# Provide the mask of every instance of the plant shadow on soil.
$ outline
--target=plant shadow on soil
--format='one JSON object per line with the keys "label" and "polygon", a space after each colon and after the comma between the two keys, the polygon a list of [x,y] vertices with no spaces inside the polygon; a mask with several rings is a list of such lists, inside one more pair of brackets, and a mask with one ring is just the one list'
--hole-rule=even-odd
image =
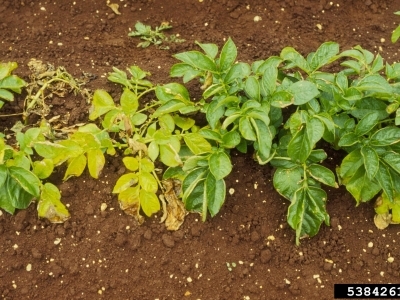
{"label": "plant shadow on soil", "polygon": [[[331,227],[323,225],[317,237],[302,240],[299,247],[295,247],[293,230],[286,224],[287,201],[274,192],[271,180],[273,170],[267,166],[260,166],[248,155],[233,153],[234,168],[227,181],[227,189],[234,189],[219,215],[202,223],[199,214],[188,215],[182,228],[174,233],[166,231],[163,224],[159,224],[160,214],[148,220],[140,227],[119,209],[116,197],[110,194],[117,177],[123,173],[121,161],[117,158],[109,159],[100,179],[95,181],[87,175],[62,182],[63,170],[59,170],[51,179],[62,190],[63,202],[69,206],[72,218],[63,224],[53,224],[38,219],[35,204],[13,216],[3,213],[0,218],[0,296],[5,299],[281,299],[333,299],[333,283],[393,283],[399,281],[399,248],[397,242],[400,229],[394,225],[383,231],[375,229],[373,203],[363,204],[356,208],[354,201],[344,188],[329,189],[327,209],[331,217]],[[323,42],[330,40],[338,42],[343,50],[359,44],[368,50],[379,52],[389,63],[398,60],[398,46],[390,44],[390,35],[398,21],[393,13],[400,9],[395,1],[313,1],[309,0],[268,2],[257,0],[246,2],[231,0],[183,0],[168,4],[161,0],[119,2],[121,15],[117,15],[103,2],[90,0],[45,2],[0,0],[1,60],[19,62],[16,74],[27,79],[29,74],[27,63],[32,57],[63,67],[76,76],[88,71],[98,77],[89,83],[90,89],[105,88],[115,97],[121,88],[106,82],[105,74],[114,66],[123,69],[134,64],[151,73],[153,83],[169,83],[168,70],[175,62],[171,54],[194,49],[196,40],[221,45],[230,35],[239,49],[239,60],[248,62],[278,54],[283,47],[292,46],[303,54],[314,50]],[[168,20],[173,27],[171,33],[179,33],[187,42],[171,45],[168,52],[151,47],[144,49],[136,48],[137,40],[126,35],[138,20],[154,26]],[[81,98],[70,95],[66,98],[56,98],[52,104],[54,115],[70,113],[70,124],[87,121],[88,105]],[[21,111],[21,96],[20,101],[5,107],[6,113]],[[0,128],[9,128],[14,120],[0,119]],[[200,98],[200,91],[189,89],[192,97]],[[333,169],[337,163],[334,157],[328,163]],[[102,202],[108,205],[107,211],[100,212]],[[396,259],[391,264],[387,260],[389,255]],[[255,15],[261,17],[260,22],[254,22]],[[227,263],[237,266],[229,269]]]}

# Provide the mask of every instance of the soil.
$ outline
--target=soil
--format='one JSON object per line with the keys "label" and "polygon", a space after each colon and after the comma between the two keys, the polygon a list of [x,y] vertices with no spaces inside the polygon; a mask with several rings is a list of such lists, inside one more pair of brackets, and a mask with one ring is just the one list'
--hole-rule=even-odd
{"label": "soil", "polygon": [[[63,202],[68,205],[72,217],[62,225],[38,219],[35,204],[13,216],[3,212],[0,217],[0,294],[3,299],[200,299],[332,299],[334,283],[396,283],[400,281],[399,227],[394,225],[382,231],[373,226],[373,202],[355,207],[355,202],[344,188],[329,189],[327,209],[331,217],[331,227],[323,225],[317,237],[301,240],[300,247],[294,244],[295,233],[286,223],[287,202],[274,191],[271,181],[272,168],[260,166],[248,155],[233,153],[234,170],[227,180],[227,188],[236,190],[227,200],[219,215],[202,223],[199,215],[188,214],[181,230],[169,233],[159,221],[161,214],[147,219],[141,226],[119,209],[116,197],[111,194],[112,188],[123,169],[119,158],[110,158],[99,180],[91,179],[88,174],[62,182],[63,170],[59,170],[50,180],[62,190]],[[57,0],[50,1],[0,0],[0,61],[18,61],[17,74],[28,80],[28,62],[32,57],[65,68],[77,78],[85,71],[96,76],[88,85],[91,89],[102,88],[117,96],[121,88],[106,81],[106,74],[113,66],[123,69],[134,64],[152,73],[151,80],[155,83],[170,83],[169,69],[176,61],[171,54],[195,49],[195,41],[215,43],[220,46],[231,36],[238,48],[239,60],[249,62],[279,54],[282,47],[291,46],[305,54],[316,49],[324,41],[337,41],[343,50],[358,45],[381,55],[389,62],[398,61],[398,44],[390,44],[390,34],[400,21],[393,13],[400,10],[400,3],[395,0],[315,1],[309,0],[285,1],[239,0],[117,1],[121,15],[114,14],[104,1],[86,0],[75,1]],[[153,46],[146,49],[137,48],[138,39],[126,36],[137,20],[154,27],[167,20],[173,27],[170,33],[179,34],[187,42],[170,45],[170,50],[160,50]],[[63,97],[53,102],[53,115],[70,113],[70,123],[86,122],[88,114],[88,104],[78,96]],[[12,104],[8,104],[2,111],[21,112],[23,94]],[[16,120],[2,119],[0,125],[2,131]],[[327,162],[332,169],[338,162],[334,158]],[[100,209],[102,202],[109,207],[102,213]],[[200,92],[194,87],[190,92],[195,95]],[[262,17],[259,22],[253,21],[256,16]],[[395,262],[388,262],[388,257],[393,257]]]}

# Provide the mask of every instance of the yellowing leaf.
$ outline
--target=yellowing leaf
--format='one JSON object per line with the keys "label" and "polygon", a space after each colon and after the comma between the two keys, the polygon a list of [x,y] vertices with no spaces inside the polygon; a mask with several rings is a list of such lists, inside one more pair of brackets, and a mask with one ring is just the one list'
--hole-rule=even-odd
{"label": "yellowing leaf", "polygon": [[131,171],[135,171],[138,170],[139,166],[138,160],[136,158],[132,157],[124,157],[123,160],[123,162],[126,168]]}
{"label": "yellowing leaf", "polygon": [[53,171],[54,167],[53,161],[50,159],[44,159],[41,161],[35,161],[33,164],[33,171],[40,179],[44,179],[50,176]]}
{"label": "yellowing leaf", "polygon": [[113,193],[121,193],[138,182],[138,177],[136,173],[129,173],[121,176],[117,181],[112,192]]}
{"label": "yellowing leaf", "polygon": [[143,211],[149,217],[160,210],[160,203],[155,193],[147,191],[142,189],[141,191],[140,189],[140,204]]}
{"label": "yellowing leaf", "polygon": [[139,180],[141,188],[146,191],[155,193],[158,189],[158,185],[157,181],[153,176],[153,175],[147,172],[141,172],[140,175]]}
{"label": "yellowing leaf", "polygon": [[83,172],[86,166],[86,161],[87,163],[86,156],[83,154],[81,154],[81,155],[71,159],[68,163],[68,167],[65,174],[63,179],[64,181],[68,179],[73,176],[80,176]]}
{"label": "yellowing leaf", "polygon": [[197,133],[191,133],[186,135],[185,134],[184,139],[186,144],[189,148],[194,155],[195,153],[195,155],[204,153],[211,152],[211,145],[201,134]]}
{"label": "yellowing leaf", "polygon": [[94,150],[90,150],[87,152],[88,160],[88,166],[89,172],[92,177],[96,179],[98,178],[105,164],[105,158],[103,152],[99,149],[92,149]]}
{"label": "yellowing leaf", "polygon": [[38,209],[38,213],[39,217],[48,219],[51,223],[62,223],[69,219],[70,215],[66,207],[61,203],[60,198],[61,200],[61,195],[57,187],[50,183],[47,183],[43,185],[40,198],[37,209]]}

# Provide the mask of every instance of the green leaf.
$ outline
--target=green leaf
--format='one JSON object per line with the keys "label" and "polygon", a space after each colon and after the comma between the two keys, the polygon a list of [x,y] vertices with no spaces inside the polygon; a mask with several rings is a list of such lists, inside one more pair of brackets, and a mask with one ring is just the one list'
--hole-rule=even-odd
{"label": "green leaf", "polygon": [[254,76],[249,76],[246,80],[245,82],[244,89],[250,99],[260,100],[260,85],[256,77]]}
{"label": "green leaf", "polygon": [[190,96],[188,90],[183,85],[176,83],[169,83],[161,86],[157,86],[156,91],[156,95],[159,100],[164,104],[169,101],[172,100],[179,100],[182,102],[186,103],[190,102]]}
{"label": "green leaf", "polygon": [[87,152],[87,156],[88,160],[87,162],[90,175],[97,180],[105,164],[105,158],[103,152],[99,149],[92,149]]}
{"label": "green leaf", "polygon": [[158,121],[161,129],[163,129],[171,133],[173,132],[175,128],[175,124],[174,120],[170,114],[165,114],[158,117]]}
{"label": "green leaf", "polygon": [[201,47],[201,48],[206,54],[208,56],[212,59],[216,59],[215,58],[218,53],[218,46],[214,44],[208,43],[200,43],[196,41],[195,43],[199,46]]}
{"label": "green leaf", "polygon": [[391,38],[392,43],[396,43],[400,37],[400,26],[398,26],[393,32]]}
{"label": "green leaf", "polygon": [[236,147],[240,142],[241,141],[241,137],[239,133],[235,130],[228,132],[222,136],[222,146],[225,148],[231,149]]}
{"label": "green leaf", "polygon": [[373,112],[366,114],[358,123],[355,128],[354,133],[358,136],[362,136],[368,133],[369,132],[377,125],[379,118],[378,114],[377,114]]}
{"label": "green leaf", "polygon": [[211,144],[199,133],[192,133],[184,135],[184,140],[187,146],[188,146],[192,153],[196,155],[199,154],[211,152]]}
{"label": "green leaf", "polygon": [[140,205],[144,213],[149,217],[153,214],[158,212],[160,209],[160,203],[158,198],[154,192],[147,191],[142,189],[139,193],[140,203]]}
{"label": "green leaf", "polygon": [[212,59],[198,51],[188,51],[190,52],[185,52],[176,54],[173,56],[177,59],[194,67],[199,69],[213,72],[217,71],[217,68],[214,61]]}
{"label": "green leaf", "polygon": [[10,75],[1,80],[0,81],[0,89],[7,89],[19,94],[21,93],[21,88],[25,86],[26,86],[26,82],[22,79],[15,75]]}
{"label": "green leaf", "polygon": [[157,108],[156,112],[153,114],[153,118],[156,118],[163,114],[167,114],[172,112],[176,112],[180,110],[182,108],[186,106],[187,105],[179,100],[171,100],[169,101]]}
{"label": "green leaf", "polygon": [[211,130],[206,128],[202,128],[198,133],[200,134],[205,138],[209,140],[214,140],[218,142],[219,143],[223,143],[221,135],[219,132]]}
{"label": "green leaf", "polygon": [[235,61],[237,56],[237,49],[234,43],[230,37],[224,45],[221,51],[220,56],[219,64],[220,66],[220,70],[223,71],[227,70]]}
{"label": "green leaf", "polygon": [[332,171],[327,168],[317,164],[312,164],[308,166],[307,170],[310,175],[316,180],[326,185],[338,188],[338,185],[335,180],[335,177]]}
{"label": "green leaf", "polygon": [[259,71],[264,70],[263,73],[261,81],[261,92],[264,97],[271,95],[276,91],[278,74],[278,66],[281,62],[281,59],[274,59],[273,57],[268,59],[260,66]]}
{"label": "green leaf", "polygon": [[178,154],[180,149],[180,142],[178,145],[176,142],[172,142],[174,143],[159,146],[160,152],[160,160],[166,165],[170,167],[175,167],[183,164]]}
{"label": "green leaf", "polygon": [[101,116],[102,115],[115,108],[115,104],[114,101],[110,95],[104,90],[96,90],[93,96],[93,100],[92,105],[89,111],[90,114],[89,117],[90,120],[94,120]]}
{"label": "green leaf", "polygon": [[87,160],[85,155],[83,154],[73,158],[68,161],[68,166],[63,179],[64,181],[68,179],[73,176],[75,176],[79,177],[83,172],[86,166]]}
{"label": "green leaf", "polygon": [[182,182],[186,174],[183,170],[182,167],[168,167],[163,174],[162,179],[165,180],[173,178],[171,179],[177,179],[181,181]]}
{"label": "green leaf", "polygon": [[387,146],[400,142],[400,128],[392,126],[388,126],[378,130],[371,136],[371,145],[378,146]]}
{"label": "green leaf", "polygon": [[319,91],[317,87],[314,83],[307,81],[298,81],[291,85],[287,91],[291,93],[294,97],[294,104],[296,105],[300,105],[304,104],[308,102],[319,95]]}
{"label": "green leaf", "polygon": [[40,198],[37,209],[39,217],[48,219],[51,223],[62,223],[70,218],[70,214],[68,210],[61,201],[61,195],[57,187],[51,183],[47,183],[43,185]]}
{"label": "green leaf", "polygon": [[[216,180],[211,171],[207,176],[204,185],[205,194],[205,198],[207,202],[207,207],[210,214],[213,217],[219,212],[225,200],[226,194],[226,187],[224,179]],[[204,221],[207,213],[203,211],[203,219]]]}
{"label": "green leaf", "polygon": [[27,192],[35,197],[39,197],[40,194],[40,190],[41,182],[39,179],[35,174],[30,171],[23,168],[17,167],[11,167],[7,170],[9,170],[9,176],[19,184],[21,188],[25,190]]}
{"label": "green leaf", "polygon": [[289,200],[293,197],[294,193],[302,186],[302,180],[304,172],[302,168],[295,164],[294,167],[288,168],[279,168],[275,171],[273,179],[273,184],[276,191],[284,197]]}
{"label": "green leaf", "polygon": [[121,96],[120,102],[122,109],[123,110],[125,114],[132,114],[136,112],[138,108],[139,105],[137,95],[133,92],[127,88],[125,88]]}
{"label": "green leaf", "polygon": [[4,89],[0,89],[0,99],[7,100],[5,101],[10,101],[10,102],[14,100],[14,94],[9,91]]}
{"label": "green leaf", "polygon": [[236,80],[241,80],[248,76],[251,72],[251,68],[249,64],[241,62],[240,62],[233,65],[223,79],[224,83],[227,84],[231,83]]}
{"label": "green leaf", "polygon": [[296,133],[292,138],[288,146],[287,152],[289,156],[292,160],[297,161],[304,163],[307,159],[311,152],[313,146],[309,138],[308,137],[306,128],[303,127],[303,128]]}
{"label": "green leaf", "polygon": [[193,127],[194,124],[195,126],[195,120],[188,118],[182,117],[178,115],[173,115],[173,119],[176,125],[182,129],[183,130],[188,130]]}
{"label": "green leaf", "polygon": [[117,181],[113,189],[112,193],[120,193],[132,186],[137,184],[139,179],[138,180],[138,175],[135,173],[129,173],[121,176]]}
{"label": "green leaf", "polygon": [[[0,207],[6,211],[12,214],[14,213],[16,208],[19,209],[24,209],[28,207],[35,196],[29,192],[24,188],[28,188],[25,183],[23,187],[17,180],[10,176],[10,172],[11,168],[13,168],[15,173],[19,173],[18,175],[14,174],[14,177],[20,178],[20,175],[25,176],[24,171],[30,172],[26,170],[19,167],[11,167],[7,169],[4,165],[0,165],[0,177],[3,184],[0,189]],[[37,184],[35,187],[29,187],[29,189],[36,193],[36,189],[40,190],[39,189],[40,180],[38,185],[37,182],[39,180],[32,174],[34,176],[28,176],[20,181],[22,182],[30,179],[29,177],[36,178],[35,182],[32,182],[32,184]]]}
{"label": "green leaf", "polygon": [[225,112],[225,108],[222,106],[217,105],[219,104],[218,101],[213,101],[207,106],[206,116],[208,123],[212,129],[215,129],[217,126],[220,120],[223,116]]}
{"label": "green leaf", "polygon": [[251,122],[256,133],[256,140],[257,140],[254,146],[257,151],[256,156],[260,164],[264,164],[268,162],[272,157],[271,156],[271,151],[273,135],[272,134],[269,126],[266,125],[263,121],[256,119],[251,119]]}
{"label": "green leaf", "polygon": [[379,157],[375,150],[371,147],[366,145],[361,148],[361,154],[363,158],[364,166],[368,177],[371,181],[374,178],[379,169]]}
{"label": "green leaf", "polygon": [[324,222],[329,226],[329,216],[326,211],[326,202],[327,196],[325,191],[316,187],[302,187],[295,192],[288,210],[287,220],[289,224],[296,232],[296,244],[300,244],[300,238],[306,236],[312,237],[318,233],[321,224]]}
{"label": "green leaf", "polygon": [[356,149],[350,153],[343,159],[339,169],[338,171],[338,175],[341,179],[343,184],[346,184],[354,175],[357,171],[364,163],[364,161],[360,149]]}
{"label": "green leaf", "polygon": [[207,99],[215,95],[217,95],[221,93],[221,92],[224,93],[225,91],[225,87],[223,84],[217,83],[215,84],[213,84],[206,88],[206,89],[203,93],[203,98],[206,99]]}
{"label": "green leaf", "polygon": [[391,152],[386,152],[382,157],[383,161],[387,163],[388,167],[389,166],[400,175],[400,154],[393,151],[389,151]]}
{"label": "green leaf", "polygon": [[230,158],[226,153],[222,151],[217,151],[219,152],[215,152],[210,156],[209,161],[209,167],[211,172],[214,176],[216,180],[218,180],[222,179],[231,173],[232,169],[232,166]]}
{"label": "green leaf", "polygon": [[54,167],[52,160],[48,159],[44,159],[42,160],[33,162],[33,172],[38,178],[43,179],[47,178],[48,177],[52,174]]}
{"label": "green leaf", "polygon": [[152,141],[148,146],[148,155],[152,161],[155,161],[159,155],[159,148],[158,144],[154,141]]}
{"label": "green leaf", "polygon": [[339,53],[339,44],[334,42],[325,42],[317,49],[315,53],[313,53],[311,60],[310,59],[309,64],[312,70],[315,71],[322,67],[323,66],[332,62],[336,60],[339,57],[335,56]]}
{"label": "green leaf", "polygon": [[312,118],[306,121],[306,130],[308,138],[312,146],[313,148],[317,142],[320,141],[323,136],[325,130],[325,126],[324,125],[319,119],[320,118]]}
{"label": "green leaf", "polygon": [[203,204],[204,198],[204,181],[209,171],[205,167],[194,168],[191,172],[189,172],[182,183],[182,190],[183,194],[182,199],[184,203],[186,208],[190,211],[202,211]]}
{"label": "green leaf", "polygon": [[125,156],[122,160],[126,168],[131,171],[135,171],[139,169],[139,163],[137,159],[133,157]]}
{"label": "green leaf", "polygon": [[377,99],[373,98],[364,98],[360,101],[357,101],[355,107],[350,111],[351,115],[359,119],[361,119],[369,113],[374,113],[378,115],[379,116],[379,120],[382,120],[388,117],[388,112],[387,114],[386,109],[387,105],[382,101],[377,101]]}
{"label": "green leaf", "polygon": [[[201,73],[201,71],[196,70],[191,66],[185,63],[177,63],[173,65],[170,70],[170,76],[173,77],[182,77],[189,72],[195,72],[192,74],[198,73],[199,76]],[[190,79],[192,79],[196,77],[195,75],[194,77]]]}
{"label": "green leaf", "polygon": [[370,200],[377,194],[378,194],[381,189],[380,185],[369,179],[367,175],[366,171],[364,167],[360,167],[346,184],[346,189],[350,192],[357,202],[358,205],[361,202],[366,202]]}
{"label": "green leaf", "polygon": [[390,172],[389,167],[387,167],[384,163],[380,163],[378,172],[377,172],[375,177],[381,187],[388,197],[393,203],[395,195],[394,194],[395,188],[394,189],[393,179]]}
{"label": "green leaf", "polygon": [[340,139],[337,146],[342,147],[347,147],[352,146],[360,142],[359,137],[359,136],[352,132],[351,132],[344,134]]}
{"label": "green leaf", "polygon": [[390,94],[394,91],[393,90],[392,86],[380,75],[376,74],[370,74],[372,75],[367,75],[360,80],[355,86],[358,90],[363,91],[365,91],[369,93],[381,93],[385,94],[386,93]]}
{"label": "green leaf", "polygon": [[308,74],[312,72],[311,68],[305,58],[294,49],[295,48],[289,47],[285,47],[281,52],[280,56],[283,60],[291,62],[288,67],[296,66],[303,70],[304,71]]}
{"label": "green leaf", "polygon": [[239,121],[239,130],[242,136],[246,139],[251,141],[255,141],[257,138],[256,133],[253,128],[250,121],[250,118],[246,117],[241,117]]}
{"label": "green leaf", "polygon": [[372,65],[371,68],[370,72],[373,73],[377,73],[383,69],[384,68],[383,61],[383,60],[380,54],[378,53],[376,56],[375,60],[374,60]]}

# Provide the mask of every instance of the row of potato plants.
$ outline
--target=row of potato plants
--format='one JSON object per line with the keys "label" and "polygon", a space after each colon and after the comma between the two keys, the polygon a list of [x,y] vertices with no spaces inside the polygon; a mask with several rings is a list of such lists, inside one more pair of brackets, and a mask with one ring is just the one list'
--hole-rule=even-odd
{"label": "row of potato plants", "polygon": [[[0,207],[10,213],[27,207],[35,198],[38,202],[39,216],[47,218],[54,222],[63,222],[70,214],[60,200],[61,195],[56,186],[47,181],[54,168],[67,164],[64,180],[82,174],[86,167],[93,178],[99,177],[108,155],[122,154],[122,161],[128,171],[118,179],[113,189],[123,210],[132,215],[141,223],[144,215],[150,216],[161,209],[157,195],[165,192],[164,180],[176,179],[181,182],[180,198],[188,211],[201,213],[204,222],[208,215],[215,216],[220,210],[226,198],[225,178],[233,171],[230,152],[234,149],[244,153],[253,153],[260,165],[270,164],[275,168],[273,184],[278,193],[290,201],[286,220],[296,233],[296,244],[303,237],[317,234],[322,223],[329,225],[329,215],[326,209],[327,197],[324,185],[335,188],[343,184],[358,204],[371,200],[380,193],[382,197],[376,212],[390,217],[392,222],[400,223],[400,78],[400,64],[385,64],[379,54],[375,55],[359,46],[340,52],[338,43],[327,42],[305,57],[291,47],[284,48],[279,55],[251,63],[237,62],[237,47],[229,38],[220,50],[217,45],[197,43],[201,51],[194,50],[173,55],[180,62],[172,66],[169,76],[182,78],[183,83],[154,84],[147,79],[148,73],[133,65],[125,72],[114,67],[107,79],[122,86],[121,98],[116,102],[106,90],[96,90],[93,95],[88,123],[72,131],[62,139],[58,138],[50,124],[43,118],[41,125],[17,132],[15,144],[10,145],[6,135],[0,136]],[[0,70],[0,98],[12,100],[12,92],[20,92],[26,83],[11,73],[17,64],[3,64]],[[322,164],[328,156],[321,145],[330,144],[334,150],[347,152],[335,173]],[[196,79],[202,91],[202,98],[196,102],[191,98],[184,84]],[[208,124],[200,128],[193,117],[194,114],[203,114]],[[166,166],[160,178],[157,161]],[[336,72],[330,72],[332,63]]]}

